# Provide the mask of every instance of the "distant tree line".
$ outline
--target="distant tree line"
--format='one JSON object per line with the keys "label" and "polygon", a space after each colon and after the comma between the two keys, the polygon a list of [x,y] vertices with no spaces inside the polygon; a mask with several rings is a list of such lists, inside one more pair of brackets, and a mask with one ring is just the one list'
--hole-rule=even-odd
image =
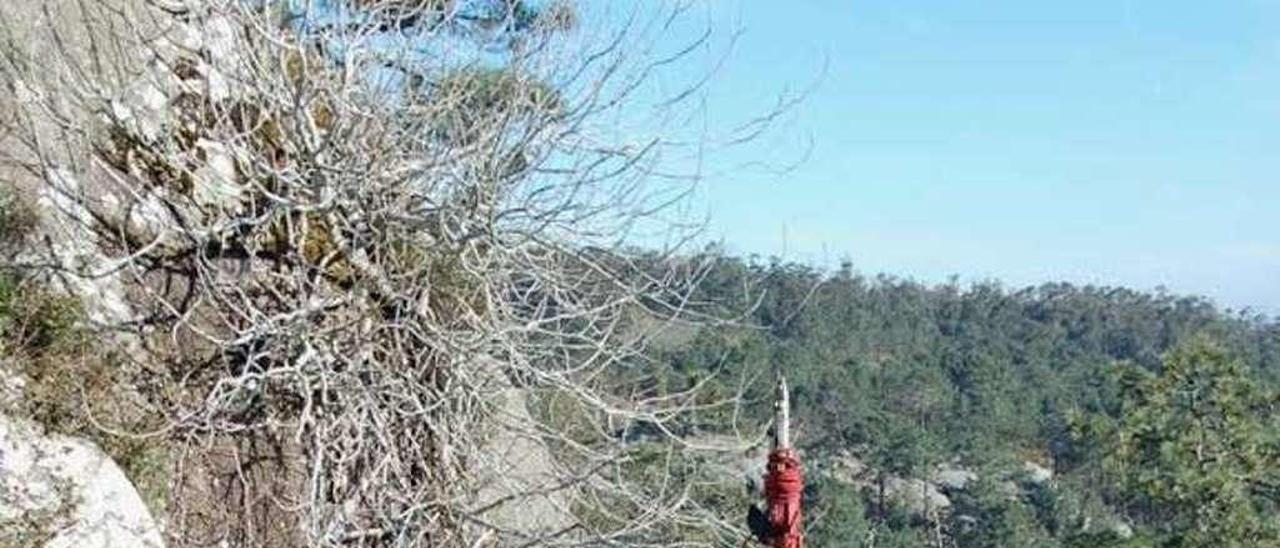
{"label": "distant tree line", "polygon": [[[1054,283],[1014,290],[993,281],[964,286],[955,281],[933,286],[891,276],[866,277],[848,265],[832,273],[797,263],[718,257],[703,282],[695,304],[715,308],[724,316],[745,315],[734,327],[701,330],[693,342],[667,351],[664,366],[673,386],[685,386],[713,373],[726,385],[783,371],[792,383],[799,443],[809,456],[822,456],[850,449],[880,474],[923,478],[943,462],[975,469],[984,480],[956,496],[947,522],[926,524],[896,516],[871,497],[832,482],[813,481],[813,511],[830,516],[809,533],[819,546],[858,546],[872,538],[876,545],[1043,546],[1260,546],[1280,542],[1275,519],[1280,483],[1280,438],[1273,420],[1280,369],[1280,325],[1262,315],[1222,310],[1206,299],[1119,288]],[[1053,471],[1053,485],[1009,497],[985,471],[1011,468],[1033,461]],[[765,423],[769,382],[754,382],[744,409]],[[1134,535],[1104,539],[1090,521],[1108,515],[1133,527]],[[690,429],[715,429],[715,417]]]}

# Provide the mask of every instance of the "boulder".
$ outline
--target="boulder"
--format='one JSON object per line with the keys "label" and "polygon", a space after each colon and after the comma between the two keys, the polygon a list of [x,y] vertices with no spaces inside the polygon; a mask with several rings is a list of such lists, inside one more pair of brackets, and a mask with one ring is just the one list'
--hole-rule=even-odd
{"label": "boulder", "polygon": [[1037,463],[1030,461],[1023,462],[1023,479],[1028,482],[1037,485],[1045,484],[1053,478],[1053,474],[1051,470]]}
{"label": "boulder", "polygon": [[833,480],[850,485],[865,487],[871,485],[872,481],[867,477],[868,467],[849,450],[843,450],[827,462],[825,468],[825,474]]}
{"label": "boulder", "polygon": [[1021,498],[1023,494],[1023,490],[1018,483],[1010,480],[1005,480],[997,483],[996,486],[997,492],[1001,494],[1006,500],[1015,501]]}
{"label": "boulder", "polygon": [[684,446],[702,460],[704,468],[711,479],[729,484],[743,485],[748,495],[754,498],[763,497],[763,483],[768,455],[768,448],[763,445],[750,443],[735,436],[722,434],[702,434],[681,439]]}
{"label": "boulder", "polygon": [[231,150],[224,144],[200,138],[195,145],[205,159],[204,163],[195,170],[192,176],[192,196],[197,203],[203,206],[218,208],[235,208],[244,192],[244,187],[239,184],[234,157]]}
{"label": "boulder", "polygon": [[962,491],[978,480],[978,475],[974,472],[952,464],[945,464],[939,466],[935,471],[931,479],[939,488],[945,491]]}
{"label": "boulder", "polygon": [[1125,540],[1130,540],[1133,536],[1133,531],[1130,525],[1117,519],[1106,524],[1107,530],[1118,539]]}
{"label": "boulder", "polygon": [[22,543],[42,542],[46,548],[159,548],[163,546],[160,529],[134,487],[114,461],[90,442],[65,436],[44,434],[37,425],[0,415],[0,544],[11,541]]}
{"label": "boulder", "polygon": [[1132,538],[1134,533],[1132,527],[1121,518],[1113,515],[1109,515],[1096,520],[1086,517],[1081,528],[1082,532],[1095,534],[1100,533],[1115,540],[1128,540]]}
{"label": "boulder", "polygon": [[924,480],[890,477],[885,482],[885,496],[887,500],[902,507],[915,517],[922,519],[929,519],[950,510],[951,501],[932,484]]}

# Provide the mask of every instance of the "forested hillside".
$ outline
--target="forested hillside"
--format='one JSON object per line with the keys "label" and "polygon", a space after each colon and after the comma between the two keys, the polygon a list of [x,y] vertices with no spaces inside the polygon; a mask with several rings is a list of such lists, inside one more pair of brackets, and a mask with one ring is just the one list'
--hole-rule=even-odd
{"label": "forested hillside", "polygon": [[[792,383],[799,442],[810,465],[810,539],[818,546],[1061,546],[1142,546],[1277,545],[1278,432],[1273,419],[1280,368],[1280,326],[1261,316],[1223,311],[1202,298],[1061,283],[1014,290],[996,283],[927,285],[887,276],[865,277],[847,267],[829,274],[801,264],[718,258],[702,286],[701,300],[747,315],[735,326],[701,330],[695,340],[665,354],[674,387],[714,374],[722,391],[751,379],[746,412],[767,413],[771,372],[784,372]],[[917,508],[885,501],[896,485],[918,485],[925,502],[932,496],[947,508]],[[710,419],[688,427],[695,432],[723,427]],[[863,480],[837,471],[854,463]]]}

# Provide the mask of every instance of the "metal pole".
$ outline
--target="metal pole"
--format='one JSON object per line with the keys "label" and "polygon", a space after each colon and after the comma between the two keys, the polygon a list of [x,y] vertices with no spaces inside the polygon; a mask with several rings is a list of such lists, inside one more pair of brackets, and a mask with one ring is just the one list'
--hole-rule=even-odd
{"label": "metal pole", "polygon": [[790,411],[789,392],[785,377],[779,373],[777,379],[775,403],[775,429],[772,450],[787,449],[791,447],[790,432]]}
{"label": "metal pole", "polygon": [[777,381],[773,443],[765,476],[765,493],[768,504],[767,515],[769,530],[765,543],[775,548],[803,548],[802,511],[803,475],[798,455],[791,446],[790,425],[790,407],[789,392],[785,378],[779,374]]}

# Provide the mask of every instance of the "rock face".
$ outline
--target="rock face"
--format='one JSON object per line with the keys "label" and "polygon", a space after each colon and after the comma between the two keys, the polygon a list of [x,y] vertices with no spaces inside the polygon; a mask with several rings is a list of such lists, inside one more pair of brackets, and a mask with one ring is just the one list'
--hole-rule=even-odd
{"label": "rock face", "polygon": [[916,517],[927,519],[950,510],[951,501],[931,483],[917,479],[904,479],[890,476],[885,482],[885,495],[887,500],[902,507]]}
{"label": "rock face", "polygon": [[765,474],[768,455],[768,448],[763,445],[750,445],[738,438],[728,435],[703,434],[683,440],[707,459],[706,464],[710,477],[719,478],[728,483],[735,483],[744,486],[749,496],[756,498],[763,497],[763,478]]}
{"label": "rock face", "polygon": [[1133,536],[1133,528],[1121,518],[1113,515],[1109,515],[1096,520],[1092,518],[1086,518],[1080,531],[1087,533],[1095,533],[1100,532],[1105,534],[1116,540],[1130,540]]}
{"label": "rock face", "polygon": [[1023,478],[1028,482],[1035,485],[1039,485],[1047,483],[1052,479],[1053,475],[1052,471],[1042,465],[1029,461],[1025,461],[1023,468]]}
{"label": "rock face", "polygon": [[850,451],[844,449],[826,463],[826,475],[835,481],[862,488],[869,488],[872,484],[871,479],[867,477],[869,470],[865,463]]}
{"label": "rock face", "polygon": [[[887,502],[903,509],[917,519],[930,520],[950,512],[952,503],[945,492],[962,490],[978,477],[975,473],[958,467],[941,466],[929,479],[905,478],[889,475],[883,479],[884,495]],[[832,480],[861,489],[866,495],[874,497],[879,489],[879,473],[866,464],[852,451],[847,449],[814,463],[817,472]]]}
{"label": "rock face", "polygon": [[490,460],[485,466],[485,474],[479,481],[476,504],[480,517],[502,530],[513,532],[512,538],[494,539],[501,545],[522,537],[533,538],[543,535],[562,535],[575,523],[556,462],[548,448],[536,432],[529,431],[533,420],[528,410],[527,395],[523,390],[508,386],[495,396],[503,402],[497,420],[505,426],[489,444],[486,451]]}
{"label": "rock face", "polygon": [[134,487],[115,463],[91,443],[70,437],[42,434],[37,427],[24,421],[0,416],[0,542],[43,543],[46,548],[158,548],[164,545],[159,528]]}
{"label": "rock face", "polygon": [[947,491],[962,491],[978,480],[978,475],[974,472],[955,465],[941,465],[935,471],[932,478],[933,482],[941,489]]}
{"label": "rock face", "polygon": [[1117,538],[1123,540],[1130,540],[1133,536],[1133,531],[1131,526],[1124,522],[1117,519],[1107,524],[1106,525],[1108,531]]}

